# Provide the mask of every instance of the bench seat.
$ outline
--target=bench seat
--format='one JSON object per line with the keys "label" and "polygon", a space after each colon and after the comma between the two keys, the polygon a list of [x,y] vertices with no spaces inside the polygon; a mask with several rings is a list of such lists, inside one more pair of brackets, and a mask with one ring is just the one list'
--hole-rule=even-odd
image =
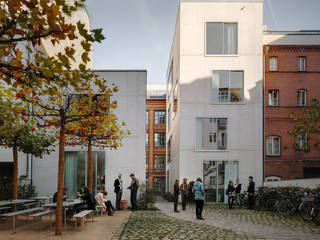
{"label": "bench seat", "polygon": [[[84,210],[74,215],[73,217],[77,219],[81,219],[82,231],[84,228],[84,218],[89,215],[91,215],[92,220],[93,222],[93,214],[91,214],[95,211],[91,210]],[[76,230],[77,228],[77,220],[76,222]]]}

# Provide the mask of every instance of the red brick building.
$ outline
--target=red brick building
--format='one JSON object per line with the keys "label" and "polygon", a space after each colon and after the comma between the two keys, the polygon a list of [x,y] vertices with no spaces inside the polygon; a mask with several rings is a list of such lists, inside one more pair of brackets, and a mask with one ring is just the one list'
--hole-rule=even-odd
{"label": "red brick building", "polygon": [[146,175],[147,179],[148,187],[158,194],[161,194],[165,192],[166,171],[166,126],[166,96],[164,86],[160,85],[149,85],[148,88],[147,100],[146,107],[147,105],[146,128]]}
{"label": "red brick building", "polygon": [[265,136],[265,146],[264,150],[265,158],[265,173],[266,181],[311,178],[320,178],[320,152],[316,150],[312,149],[307,153],[301,151],[287,150],[286,147],[294,143],[302,145],[303,141],[308,141],[309,145],[315,141],[319,141],[319,137],[313,136],[307,136],[299,140],[287,134],[288,131],[293,129],[295,122],[288,116],[291,112],[296,113],[308,107],[311,99],[316,98],[320,99],[320,32],[265,32],[264,37],[264,55],[265,77],[264,88]]}

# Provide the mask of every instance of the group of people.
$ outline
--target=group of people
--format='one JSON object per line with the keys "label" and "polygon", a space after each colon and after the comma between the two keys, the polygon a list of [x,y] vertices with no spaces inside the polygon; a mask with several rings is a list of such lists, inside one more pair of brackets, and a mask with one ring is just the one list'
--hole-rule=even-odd
{"label": "group of people", "polygon": [[174,186],[174,212],[179,212],[178,208],[178,204],[179,196],[181,193],[182,203],[182,210],[186,210],[186,205],[189,192],[190,191],[194,194],[194,198],[196,205],[196,218],[200,220],[205,220],[202,216],[202,212],[204,203],[204,187],[201,178],[197,178],[197,179],[192,188],[191,190],[190,186],[187,182],[187,178],[183,178],[183,182],[179,187],[179,179],[176,179]]}
{"label": "group of people", "polygon": [[[191,190],[190,185],[187,182],[187,178],[183,178],[183,182],[179,187],[179,179],[176,179],[174,186],[174,212],[180,212],[178,209],[178,204],[179,196],[181,193],[182,205],[182,210],[186,210],[187,199],[190,191],[194,194],[194,198],[196,205],[196,219],[203,220],[202,214],[204,202],[205,197],[204,188],[201,178],[198,177]],[[234,186],[233,180],[230,179],[228,186],[226,190],[226,194],[228,197],[228,205],[230,209],[233,209],[233,203],[236,198],[240,195],[242,186],[239,179],[236,179],[236,183]],[[254,200],[255,184],[252,176],[249,176],[249,183],[247,188],[248,196],[248,209],[252,209],[254,204]]]}
{"label": "group of people", "polygon": [[[75,204],[72,209],[68,209],[67,213],[67,217],[72,217],[76,213],[78,213],[84,210],[95,210],[97,204],[102,207],[103,211],[108,213],[109,216],[112,216],[116,210],[121,210],[121,206],[120,204],[122,196],[123,190],[122,174],[119,174],[117,179],[115,179],[114,184],[114,191],[116,195],[116,209],[113,206],[111,202],[107,197],[109,192],[105,191],[100,192],[95,196],[92,194],[87,186],[82,187],[82,191],[77,193],[78,198],[82,200],[80,203]],[[135,174],[130,174],[131,180],[131,185],[127,187],[131,192],[130,199],[132,208],[132,212],[133,211],[137,210],[137,194],[139,187],[139,180],[135,176]],[[63,201],[67,201],[67,196],[68,188],[64,186],[63,193]],[[57,202],[57,193],[55,193],[53,197],[53,202]]]}
{"label": "group of people", "polygon": [[[226,195],[228,196],[228,205],[230,209],[233,209],[233,206],[234,200],[240,196],[242,184],[240,183],[239,179],[236,180],[236,184],[234,186],[233,182],[234,181],[230,179],[229,182],[228,187],[226,191]],[[248,181],[249,181],[247,189],[248,197],[248,209],[252,209],[254,205],[254,201],[255,185],[254,181],[252,176],[249,176]]]}

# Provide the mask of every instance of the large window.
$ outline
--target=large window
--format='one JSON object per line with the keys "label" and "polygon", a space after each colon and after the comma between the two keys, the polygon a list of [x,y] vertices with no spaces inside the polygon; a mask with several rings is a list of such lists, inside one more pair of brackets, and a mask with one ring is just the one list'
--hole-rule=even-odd
{"label": "large window", "polygon": [[306,70],[306,58],[304,57],[298,57],[298,71],[301,72],[305,72]]}
{"label": "large window", "polygon": [[206,54],[209,55],[233,55],[238,54],[238,40],[237,23],[207,23],[206,26]]}
{"label": "large window", "polygon": [[213,71],[212,76],[212,93],[213,103],[232,103],[241,102],[243,98],[243,71],[235,71],[220,70],[216,71]]}
{"label": "large window", "polygon": [[154,138],[155,146],[158,147],[165,147],[165,142],[166,140],[165,133],[155,133]]}
{"label": "large window", "polygon": [[271,136],[267,137],[267,146],[266,148],[268,157],[269,156],[279,156],[280,154],[280,137],[276,136]]}
{"label": "large window", "polygon": [[226,150],[227,148],[227,119],[225,118],[197,118],[196,121],[196,150]]}
{"label": "large window", "polygon": [[146,124],[150,123],[149,122],[149,111],[146,111]]}
{"label": "large window", "polygon": [[268,94],[269,102],[269,106],[278,106],[279,104],[279,99],[278,101],[279,95],[279,91],[277,90],[270,90]]}
{"label": "large window", "polygon": [[[88,159],[87,152],[65,152],[65,186],[68,187],[68,196],[73,198],[77,198],[77,192],[79,192],[83,186],[87,186],[88,182],[88,162],[87,164]],[[94,186],[94,193],[100,192],[105,190],[105,152],[103,151],[101,152],[93,152]]]}
{"label": "large window", "polygon": [[306,90],[298,90],[297,93],[297,106],[306,106],[306,97],[307,93]]}
{"label": "large window", "polygon": [[154,155],[154,168],[157,169],[165,169],[165,167],[166,157],[164,156],[160,156],[156,155],[155,157]]}
{"label": "large window", "polygon": [[269,71],[277,71],[278,67],[277,69],[278,61],[277,57],[270,57],[269,60]]}
{"label": "large window", "polygon": [[155,111],[155,124],[165,124],[166,122],[165,115],[165,111]]}

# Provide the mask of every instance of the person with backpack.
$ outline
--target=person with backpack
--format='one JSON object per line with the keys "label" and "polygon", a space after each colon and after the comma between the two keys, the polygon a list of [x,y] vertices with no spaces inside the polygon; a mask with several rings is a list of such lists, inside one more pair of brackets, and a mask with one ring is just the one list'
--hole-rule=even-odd
{"label": "person with backpack", "polygon": [[204,220],[203,216],[202,218],[202,213],[204,202],[204,189],[203,184],[201,178],[197,178],[197,179],[193,187],[192,192],[193,192],[195,196],[196,208],[196,218],[200,220]]}

